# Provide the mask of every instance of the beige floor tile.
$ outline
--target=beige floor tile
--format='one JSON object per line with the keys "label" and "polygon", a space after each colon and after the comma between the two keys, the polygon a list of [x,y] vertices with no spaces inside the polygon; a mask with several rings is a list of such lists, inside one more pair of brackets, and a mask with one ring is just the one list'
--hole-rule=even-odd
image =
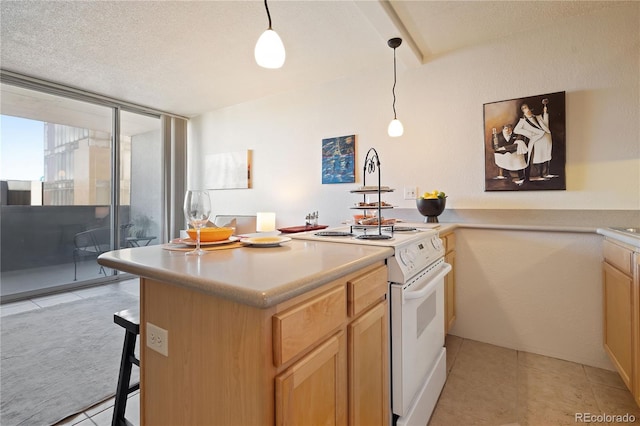
{"label": "beige floor tile", "polygon": [[583,367],[581,364],[527,352],[518,351],[518,365],[563,375],[567,375],[584,378],[585,376],[585,372]]}
{"label": "beige floor tile", "polygon": [[518,422],[523,425],[576,425],[576,413],[598,413],[598,405],[591,389],[591,385],[584,374],[582,376],[571,373],[559,372],[553,365],[549,371],[538,368],[533,368],[519,365],[518,370]]}
{"label": "beige floor tile", "polygon": [[445,337],[445,346],[447,350],[446,359],[447,371],[447,375],[451,370],[455,362],[457,355],[462,344],[463,339],[459,337],[450,334]]}
{"label": "beige floor tile", "polygon": [[457,357],[457,359],[477,359],[490,365],[499,364],[503,365],[505,367],[515,367],[517,360],[517,352],[514,350],[472,340],[464,339],[460,346]]}
{"label": "beige floor tile", "polygon": [[617,372],[599,368],[588,366],[584,366],[585,372],[589,381],[595,384],[601,384],[620,389],[627,390],[627,388],[619,374]]}
{"label": "beige floor tile", "polygon": [[517,369],[517,351],[470,340],[464,340],[457,355],[454,366],[449,375],[455,375],[463,378],[471,385],[488,384],[493,387],[498,386],[515,386]]}
{"label": "beige floor tile", "polygon": [[475,371],[472,376],[459,368],[458,360],[448,378],[437,405],[441,412],[435,418],[434,423],[447,421],[451,422],[453,418],[457,417],[458,421],[448,424],[486,424],[499,425],[515,422],[517,418],[516,405],[516,383],[515,376],[508,373],[501,377],[496,376],[495,373],[484,370]]}
{"label": "beige floor tile", "polygon": [[623,415],[628,414],[635,417],[635,422],[632,424],[640,424],[640,408],[634,401],[632,395],[627,389],[623,389],[597,384],[592,384],[592,387],[599,410],[597,413],[604,413],[614,415]]}
{"label": "beige floor tile", "polygon": [[462,409],[446,405],[438,404],[435,409],[428,423],[428,426],[456,426],[460,425],[471,426],[494,426],[497,425],[490,420],[486,420],[475,416],[473,413],[466,409]]}

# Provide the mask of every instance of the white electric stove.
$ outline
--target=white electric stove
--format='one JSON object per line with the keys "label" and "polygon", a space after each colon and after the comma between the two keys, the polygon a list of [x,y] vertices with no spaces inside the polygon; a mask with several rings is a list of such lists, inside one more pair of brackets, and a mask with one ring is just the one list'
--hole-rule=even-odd
{"label": "white electric stove", "polygon": [[297,239],[352,244],[384,246],[394,248],[394,254],[387,259],[390,302],[391,372],[393,424],[398,425],[427,424],[446,379],[446,350],[444,346],[444,277],[452,268],[444,260],[444,248],[436,229],[440,224],[416,223],[401,223],[393,226],[382,227],[372,226],[347,226],[294,234],[290,234],[290,238]]}

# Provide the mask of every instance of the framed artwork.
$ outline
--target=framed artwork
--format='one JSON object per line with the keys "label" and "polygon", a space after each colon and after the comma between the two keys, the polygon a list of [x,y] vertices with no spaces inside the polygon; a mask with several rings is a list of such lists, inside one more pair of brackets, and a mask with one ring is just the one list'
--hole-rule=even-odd
{"label": "framed artwork", "polygon": [[566,160],[566,136],[565,91],[483,104],[484,124],[485,180],[485,191],[552,190],[566,190],[565,164]]}
{"label": "framed artwork", "polygon": [[214,154],[206,155],[205,160],[205,184],[207,189],[238,189],[251,188],[251,150]]}
{"label": "framed artwork", "polygon": [[347,183],[355,183],[355,135],[344,136],[331,138],[322,140],[322,184]]}

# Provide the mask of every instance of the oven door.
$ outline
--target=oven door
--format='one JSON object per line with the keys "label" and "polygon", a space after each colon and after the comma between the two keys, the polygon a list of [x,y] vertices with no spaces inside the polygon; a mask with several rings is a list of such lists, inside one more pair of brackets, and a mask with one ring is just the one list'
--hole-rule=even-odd
{"label": "oven door", "polygon": [[[411,416],[411,411],[416,404],[414,400],[419,397],[428,398],[435,403],[444,383],[431,385],[427,383],[434,375],[434,369],[443,367],[442,353],[444,352],[444,277],[452,268],[441,259],[416,275],[412,280],[405,284],[391,283],[391,331],[392,385],[392,411],[398,416]],[[441,379],[441,373],[435,375]],[[431,395],[419,395],[426,392]],[[433,406],[427,415],[430,416]],[[428,418],[421,424],[426,424]]]}

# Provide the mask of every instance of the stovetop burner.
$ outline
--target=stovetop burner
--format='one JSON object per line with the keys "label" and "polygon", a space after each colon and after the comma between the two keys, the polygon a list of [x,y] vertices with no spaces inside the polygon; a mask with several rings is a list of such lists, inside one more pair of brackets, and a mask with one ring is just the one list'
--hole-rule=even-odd
{"label": "stovetop burner", "polygon": [[397,226],[396,226],[393,228],[394,232],[408,232],[415,231],[418,229],[415,227]]}
{"label": "stovetop burner", "polygon": [[353,234],[349,232],[333,231],[322,231],[314,234],[314,235],[318,236],[333,237],[348,237],[353,236]]}
{"label": "stovetop burner", "polygon": [[356,239],[373,240],[382,240],[391,239],[392,237],[391,235],[381,234],[364,234],[356,237]]}

